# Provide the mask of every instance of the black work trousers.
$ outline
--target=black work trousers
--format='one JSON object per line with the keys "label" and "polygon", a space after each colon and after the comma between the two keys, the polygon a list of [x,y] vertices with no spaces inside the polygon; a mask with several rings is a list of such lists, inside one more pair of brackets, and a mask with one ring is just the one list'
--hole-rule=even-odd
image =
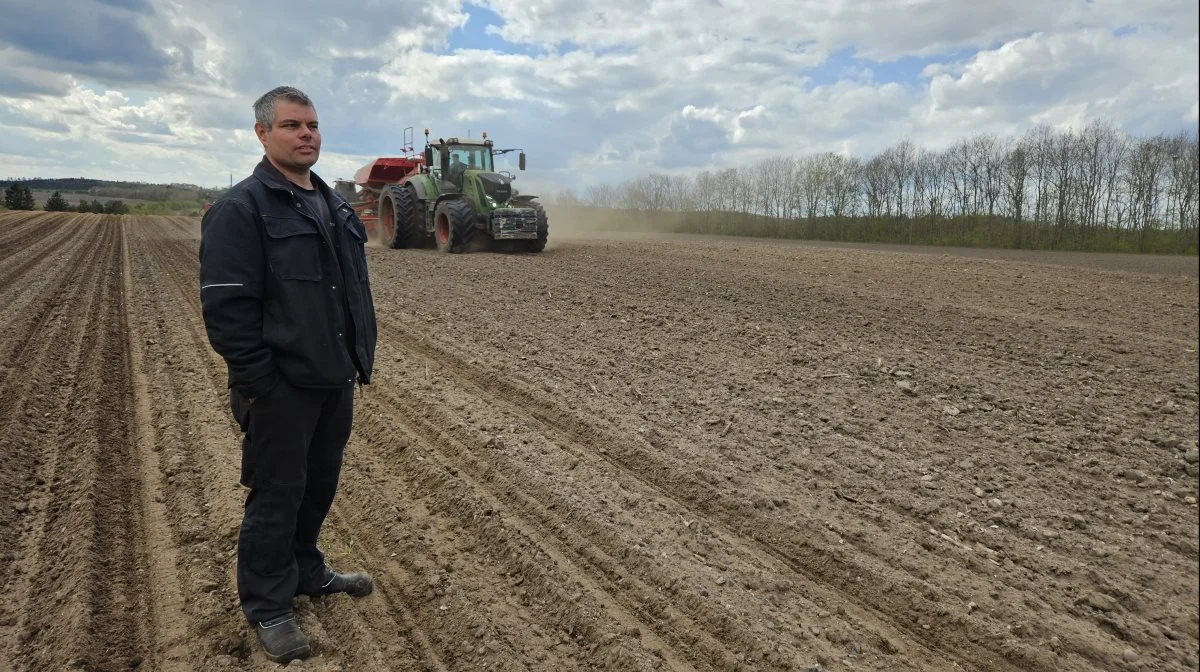
{"label": "black work trousers", "polygon": [[291,613],[294,597],[301,592],[316,593],[327,580],[327,569],[316,541],[335,495],[345,446],[350,435],[353,415],[353,382],[340,389],[297,388],[281,380],[271,391],[251,404],[232,391],[231,405],[245,432],[242,448],[242,484],[250,488],[238,539],[237,580],[239,598],[244,614],[252,624]]}

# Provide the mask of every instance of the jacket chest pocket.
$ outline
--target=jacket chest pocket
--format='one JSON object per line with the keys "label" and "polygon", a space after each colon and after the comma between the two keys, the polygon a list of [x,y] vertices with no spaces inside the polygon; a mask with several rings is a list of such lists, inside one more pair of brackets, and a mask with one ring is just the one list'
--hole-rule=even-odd
{"label": "jacket chest pocket", "polygon": [[321,266],[321,254],[322,238],[314,223],[304,219],[264,216],[264,226],[266,233],[266,249],[269,265],[276,278],[283,280],[299,280],[318,281],[322,279]]}

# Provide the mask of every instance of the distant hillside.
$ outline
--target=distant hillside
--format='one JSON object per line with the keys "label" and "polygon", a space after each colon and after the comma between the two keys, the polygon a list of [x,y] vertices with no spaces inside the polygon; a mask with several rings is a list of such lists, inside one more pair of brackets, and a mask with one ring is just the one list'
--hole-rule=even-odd
{"label": "distant hillside", "polygon": [[[0,180],[0,191],[15,183],[19,183],[36,192],[47,192],[60,191],[65,197],[69,194],[77,196],[85,194],[91,197],[100,197],[106,199],[122,199],[133,201],[165,202],[169,201],[186,202],[204,202],[213,200],[222,193],[224,189],[205,188],[189,184],[155,184],[136,182],[112,181],[80,177],[76,178],[25,178]],[[69,196],[67,200],[75,200]]]}

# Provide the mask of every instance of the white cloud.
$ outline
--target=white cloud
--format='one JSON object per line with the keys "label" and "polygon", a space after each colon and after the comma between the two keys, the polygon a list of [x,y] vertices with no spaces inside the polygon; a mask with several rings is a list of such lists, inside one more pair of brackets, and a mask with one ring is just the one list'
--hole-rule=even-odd
{"label": "white cloud", "polygon": [[[487,32],[471,18],[481,10],[458,0],[372,0],[344,10],[319,0],[276,2],[150,0],[139,14],[83,1],[86,15],[108,16],[125,28],[137,49],[116,49],[81,38],[84,52],[0,30],[0,153],[14,174],[79,174],[217,184],[249,170],[260,157],[249,108],[255,97],[279,83],[297,85],[314,97],[326,136],[319,173],[345,177],[373,156],[395,154],[406,125],[444,135],[487,130],[499,145],[523,147],[530,159],[522,190],[545,190],[615,181],[650,171],[686,172],[748,163],[770,156],[833,150],[868,155],[904,138],[933,149],[976,133],[1017,134],[1036,123],[1077,125],[1102,116],[1136,134],[1152,134],[1198,123],[1197,9],[1189,3],[1163,0],[1072,0],[1061,2],[966,3],[955,0],[799,0],[787,2],[707,0],[611,0],[600,5],[573,0],[479,0],[499,17]],[[108,65],[71,65],[84,56]]]}

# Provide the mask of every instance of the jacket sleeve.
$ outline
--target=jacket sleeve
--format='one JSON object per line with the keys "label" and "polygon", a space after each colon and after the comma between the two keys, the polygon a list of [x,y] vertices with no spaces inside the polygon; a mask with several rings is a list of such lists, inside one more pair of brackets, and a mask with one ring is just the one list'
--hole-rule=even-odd
{"label": "jacket sleeve", "polygon": [[228,364],[232,388],[248,398],[261,397],[274,387],[280,376],[271,352],[263,337],[263,313],[264,283],[267,265],[255,215],[247,205],[236,200],[222,199],[213,205],[202,219],[200,249],[200,295],[205,326],[211,346]]}

